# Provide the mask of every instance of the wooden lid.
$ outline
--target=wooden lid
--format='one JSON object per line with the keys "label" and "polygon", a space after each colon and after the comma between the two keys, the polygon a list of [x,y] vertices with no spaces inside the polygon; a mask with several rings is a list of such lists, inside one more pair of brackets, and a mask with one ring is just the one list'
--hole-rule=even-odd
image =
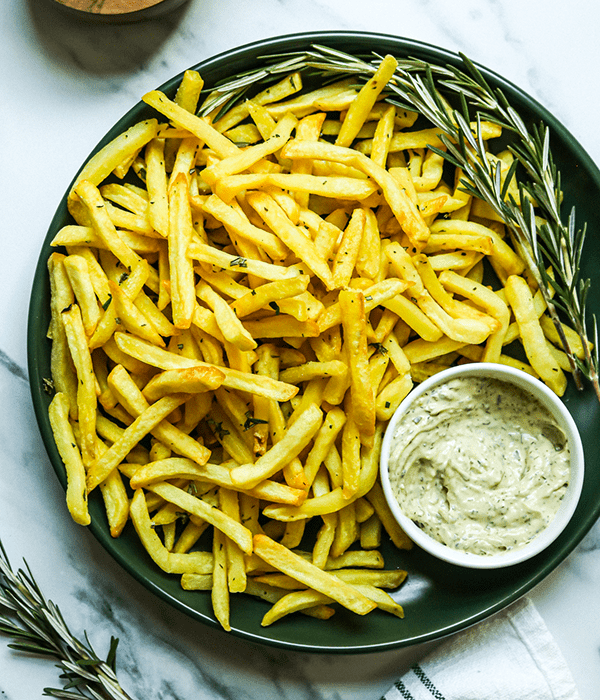
{"label": "wooden lid", "polygon": [[153,17],[180,6],[186,0],[54,0],[65,9],[90,18],[105,19],[112,18],[116,20],[123,19]]}

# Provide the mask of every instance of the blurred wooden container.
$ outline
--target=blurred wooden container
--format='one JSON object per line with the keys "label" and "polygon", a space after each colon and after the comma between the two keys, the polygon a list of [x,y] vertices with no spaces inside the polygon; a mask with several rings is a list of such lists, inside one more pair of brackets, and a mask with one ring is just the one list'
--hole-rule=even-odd
{"label": "blurred wooden container", "polygon": [[71,16],[91,21],[110,23],[119,23],[132,22],[153,19],[161,16],[183,5],[187,0],[51,0],[52,4],[59,7]]}

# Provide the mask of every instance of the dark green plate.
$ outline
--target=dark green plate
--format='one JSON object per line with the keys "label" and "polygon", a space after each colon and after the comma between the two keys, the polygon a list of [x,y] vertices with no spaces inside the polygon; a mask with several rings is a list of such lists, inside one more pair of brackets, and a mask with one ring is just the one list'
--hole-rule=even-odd
{"label": "dark green plate", "polygon": [[[591,388],[579,393],[571,385],[564,399],[582,434],[587,466],[583,492],[575,516],[560,538],[535,559],[502,571],[480,571],[457,568],[434,559],[418,550],[402,554],[387,546],[382,547],[388,567],[405,568],[409,573],[407,583],[394,595],[405,607],[405,620],[377,611],[362,618],[340,609],[327,623],[300,615],[292,615],[264,629],[259,622],[269,605],[245,596],[232,596],[232,633],[251,640],[297,650],[349,653],[384,650],[428,641],[459,630],[481,620],[520,597],[551,572],[574,549],[600,515],[600,469],[598,432],[600,407]],[[583,274],[600,286],[600,246],[597,240],[600,228],[600,172],[572,135],[545,109],[513,85],[484,68],[482,73],[491,84],[501,88],[526,121],[541,119],[552,128],[552,150],[563,179],[566,212],[576,203],[579,221],[589,223]],[[259,56],[304,48],[315,42],[355,54],[391,53],[399,57],[417,57],[433,63],[459,63],[456,55],[421,43],[385,35],[343,32],[329,32],[287,36],[270,39],[224,53],[196,66],[208,85],[256,66]],[[28,330],[28,362],[33,401],[41,433],[54,469],[64,486],[66,474],[52,438],[47,413],[50,398],[44,391],[44,378],[49,376],[50,342],[45,338],[49,319],[49,293],[46,264],[50,250],[49,243],[59,228],[70,222],[64,197],[56,213],[41,251],[32,291]],[[166,601],[196,619],[216,627],[208,592],[183,592],[176,577],[170,577],[157,569],[143,550],[130,526],[119,539],[111,539],[100,500],[91,498],[92,532],[124,569]],[[97,149],[134,123],[152,115],[152,110],[140,102],[110,130]],[[590,310],[600,315],[600,293],[591,293]],[[160,88],[172,96],[181,76],[177,76]]]}

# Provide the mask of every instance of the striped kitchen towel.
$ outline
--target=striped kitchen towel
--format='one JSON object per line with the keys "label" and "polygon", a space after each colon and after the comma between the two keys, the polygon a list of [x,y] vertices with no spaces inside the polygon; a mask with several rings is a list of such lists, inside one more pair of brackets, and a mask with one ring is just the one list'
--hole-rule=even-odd
{"label": "striped kitchen towel", "polygon": [[532,602],[525,597],[504,611],[454,636],[422,661],[416,664],[383,696],[383,700],[581,700],[570,671],[557,645]]}

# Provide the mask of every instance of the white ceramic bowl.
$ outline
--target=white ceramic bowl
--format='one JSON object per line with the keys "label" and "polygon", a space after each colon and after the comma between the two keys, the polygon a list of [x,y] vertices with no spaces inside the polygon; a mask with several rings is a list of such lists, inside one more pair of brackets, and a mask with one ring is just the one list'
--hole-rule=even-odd
{"label": "white ceramic bowl", "polygon": [[[411,392],[402,402],[390,420],[383,440],[380,465],[382,484],[387,501],[395,517],[403,529],[416,545],[441,560],[464,567],[486,569],[511,566],[537,555],[555,540],[567,525],[575,510],[582,490],[584,471],[584,455],[580,435],[573,419],[563,403],[546,385],[524,372],[504,365],[489,363],[473,363],[450,368],[430,377]],[[494,555],[479,555],[457,550],[442,543],[427,534],[404,514],[391,488],[388,462],[397,425],[416,399],[431,388],[447,382],[453,377],[487,377],[514,384],[530,394],[546,407],[567,436],[571,459],[571,474],[568,486],[557,513],[545,529],[530,542],[521,548]]]}

